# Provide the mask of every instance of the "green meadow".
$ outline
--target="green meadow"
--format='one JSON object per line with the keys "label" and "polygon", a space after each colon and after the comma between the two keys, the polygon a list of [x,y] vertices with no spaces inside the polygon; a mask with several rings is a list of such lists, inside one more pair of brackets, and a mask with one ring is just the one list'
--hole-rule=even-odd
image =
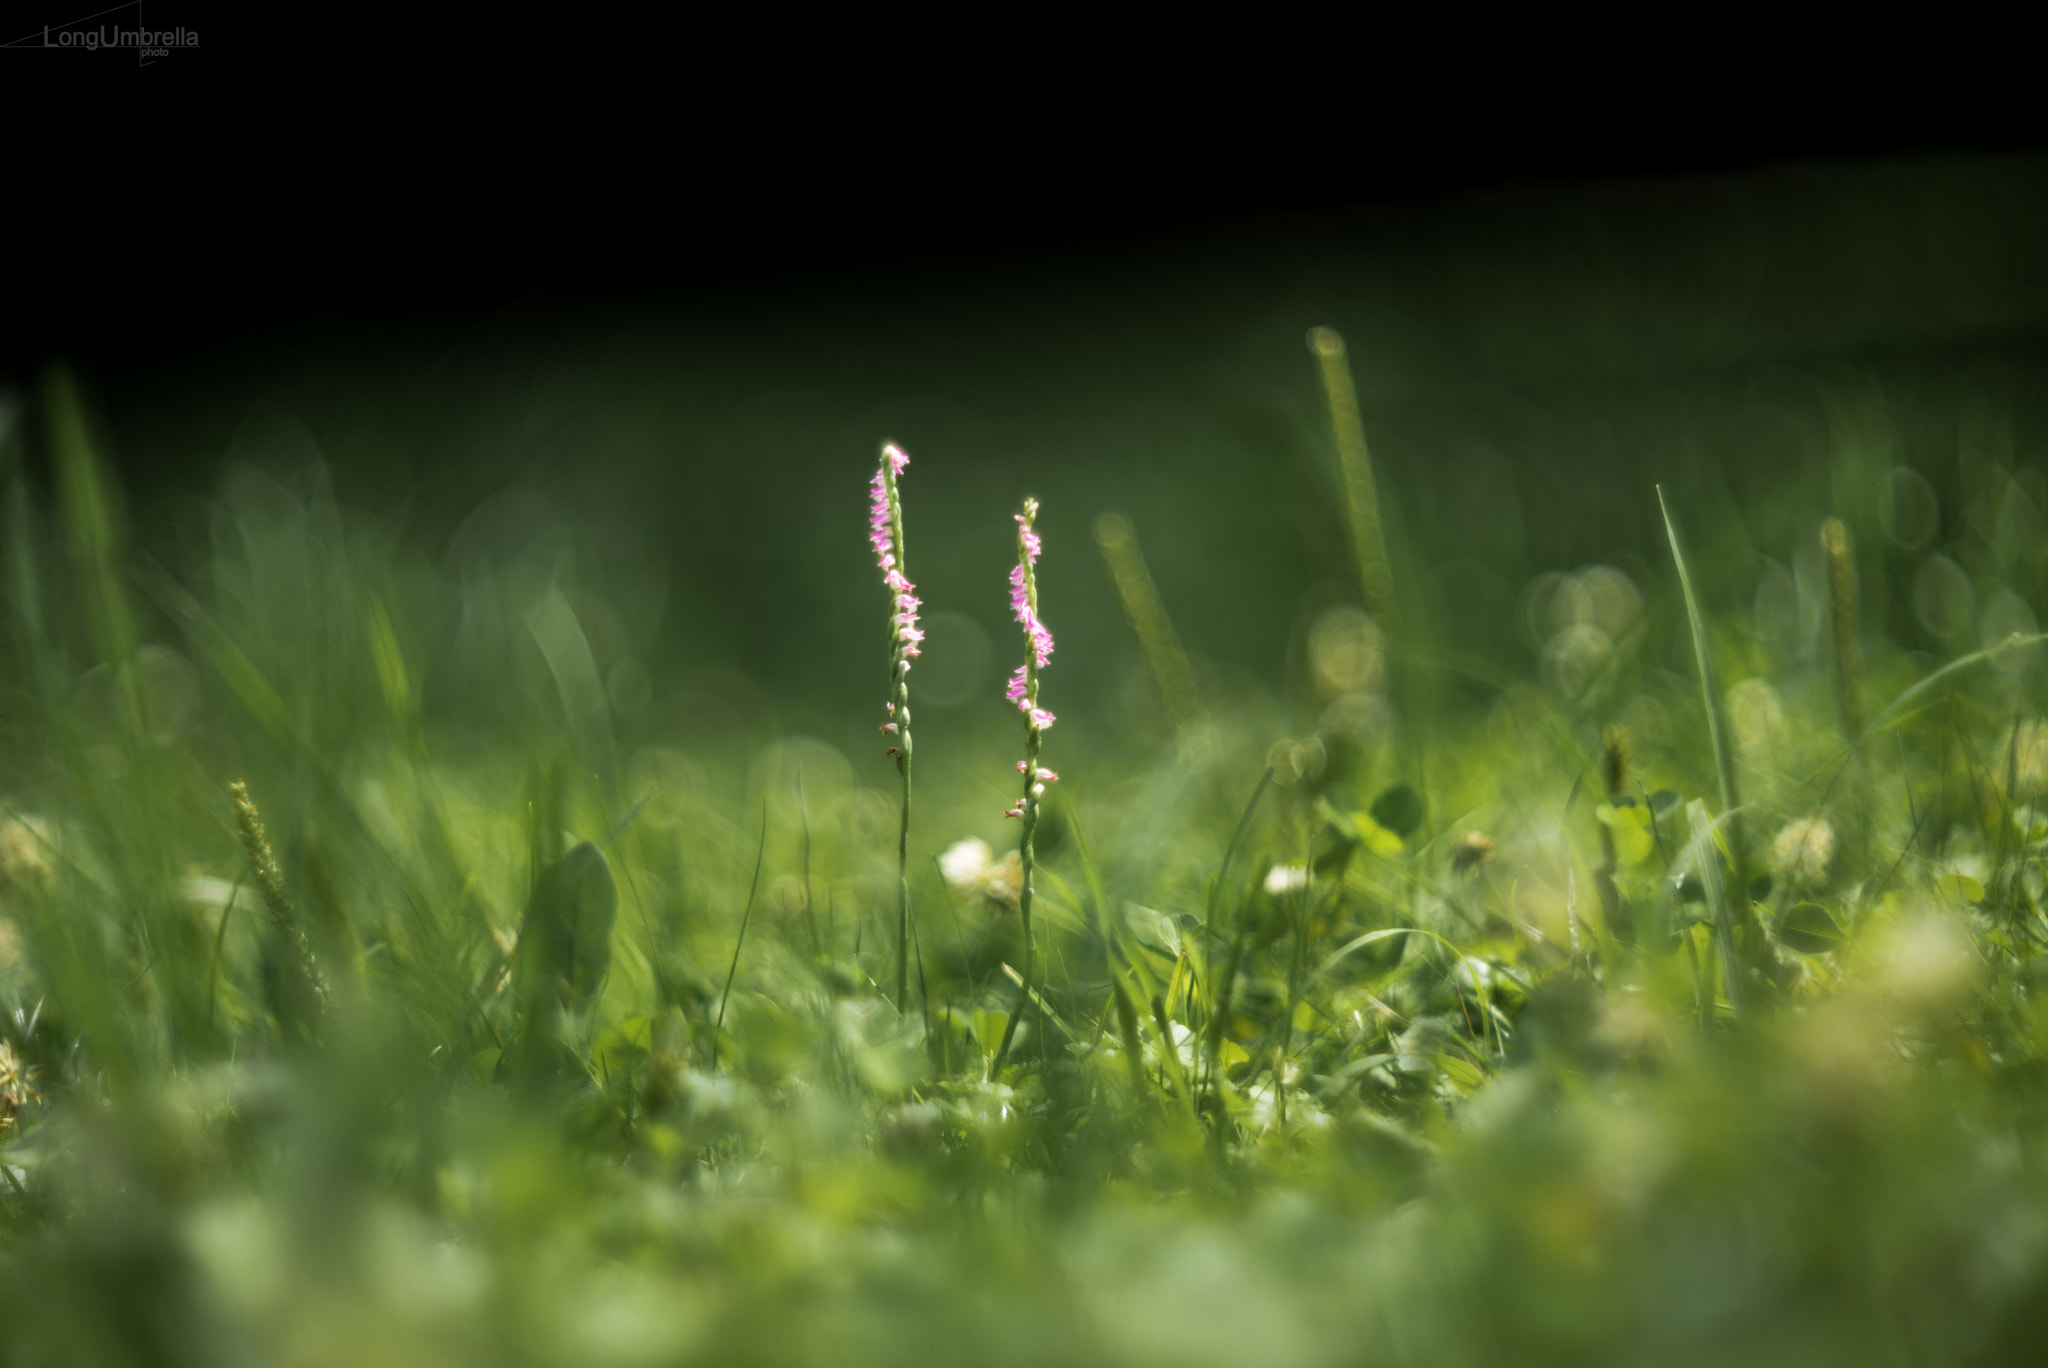
{"label": "green meadow", "polygon": [[2035,1362],[2048,1327],[2048,706],[2048,170],[2017,160],[1781,171],[1682,183],[1516,192],[966,275],[912,271],[453,328],[338,326],[107,376],[63,356],[0,394],[0,1365],[1381,1364],[1995,1364]]}

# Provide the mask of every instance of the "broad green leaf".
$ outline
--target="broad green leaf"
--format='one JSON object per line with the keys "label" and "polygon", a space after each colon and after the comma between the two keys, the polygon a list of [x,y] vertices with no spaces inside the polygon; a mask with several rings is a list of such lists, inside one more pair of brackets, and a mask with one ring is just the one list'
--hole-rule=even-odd
{"label": "broad green leaf", "polygon": [[1788,910],[1777,926],[1779,941],[1797,953],[1809,955],[1825,953],[1838,948],[1842,939],[1841,930],[1830,913],[1818,903],[1802,902]]}
{"label": "broad green leaf", "polygon": [[600,987],[610,967],[610,938],[618,903],[616,886],[607,861],[594,845],[584,841],[540,873],[523,921],[518,944],[522,971],[539,983],[554,982],[566,993],[573,1009],[587,1004]]}
{"label": "broad green leaf", "polygon": [[1446,1078],[1462,1091],[1469,1092],[1475,1091],[1484,1086],[1488,1075],[1463,1055],[1447,1049],[1437,1056],[1436,1063]]}
{"label": "broad green leaf", "polygon": [[1406,783],[1399,783],[1388,788],[1375,798],[1369,810],[1371,819],[1381,827],[1405,840],[1420,828],[1426,816],[1426,808],[1422,798],[1413,787]]}
{"label": "broad green leaf", "polygon": [[1945,895],[1967,904],[1981,903],[1985,896],[1985,888],[1981,881],[1970,875],[1959,871],[1938,879],[1935,887]]}
{"label": "broad green leaf", "polygon": [[1172,956],[1179,954],[1181,939],[1178,924],[1173,917],[1133,902],[1123,903],[1125,925],[1132,935],[1143,944]]}
{"label": "broad green leaf", "polygon": [[1649,809],[1639,804],[1628,803],[1620,805],[1601,804],[1595,808],[1595,817],[1610,830],[1617,862],[1623,865],[1634,865],[1648,859],[1656,847],[1651,830],[1652,817]]}

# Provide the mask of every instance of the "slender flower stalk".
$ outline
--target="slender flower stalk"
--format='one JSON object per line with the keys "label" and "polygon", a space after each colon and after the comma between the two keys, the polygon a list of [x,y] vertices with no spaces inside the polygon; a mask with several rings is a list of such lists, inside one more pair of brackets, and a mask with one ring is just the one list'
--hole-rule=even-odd
{"label": "slender flower stalk", "polygon": [[887,719],[879,728],[891,742],[886,753],[896,759],[903,787],[899,833],[898,922],[895,999],[898,1012],[906,1009],[910,929],[910,904],[907,879],[908,841],[911,811],[912,755],[911,719],[907,678],[912,660],[919,655],[924,634],[917,624],[920,601],[905,571],[905,549],[899,477],[911,458],[896,445],[884,445],[870,488],[870,541],[892,601],[889,620],[890,684]]}
{"label": "slender flower stalk", "polygon": [[1039,704],[1039,677],[1054,649],[1053,638],[1039,615],[1035,567],[1043,546],[1034,526],[1039,509],[1037,499],[1027,498],[1015,519],[1018,529],[1018,563],[1010,575],[1012,614],[1025,633],[1025,659],[1009,681],[1006,696],[1024,715],[1026,723],[1026,756],[1016,767],[1023,777],[1021,798],[1005,815],[1022,821],[1018,902],[1023,939],[1023,965],[1017,1005],[1009,1019],[990,1066],[991,1078],[1001,1069],[1022,1016],[1031,1000],[1034,951],[1030,916],[1033,901],[1034,835],[1045,787],[1059,776],[1039,763],[1043,732],[1054,724],[1055,716]]}

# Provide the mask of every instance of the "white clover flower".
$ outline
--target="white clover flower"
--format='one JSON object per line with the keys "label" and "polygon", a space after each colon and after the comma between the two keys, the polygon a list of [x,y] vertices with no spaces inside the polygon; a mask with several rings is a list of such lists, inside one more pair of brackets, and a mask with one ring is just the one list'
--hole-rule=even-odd
{"label": "white clover flower", "polygon": [[992,860],[991,848],[983,840],[970,837],[955,843],[939,856],[939,865],[943,876],[951,887],[960,892],[979,892],[986,881]]}
{"label": "white clover flower", "polygon": [[1837,834],[1826,816],[1816,815],[1789,823],[1777,836],[1772,844],[1771,859],[1774,876],[1784,885],[1795,890],[1813,890],[1824,884],[1837,847]]}
{"label": "white clover flower", "polygon": [[1275,865],[1269,871],[1264,882],[1264,888],[1270,894],[1277,896],[1299,891],[1307,887],[1309,879],[1309,871],[1304,865]]}
{"label": "white clover flower", "polygon": [[1010,851],[1000,860],[993,859],[990,847],[978,838],[966,838],[949,847],[939,858],[940,869],[949,886],[964,896],[985,898],[1002,906],[1014,907],[1018,902],[1022,876],[1021,859],[1017,851]]}

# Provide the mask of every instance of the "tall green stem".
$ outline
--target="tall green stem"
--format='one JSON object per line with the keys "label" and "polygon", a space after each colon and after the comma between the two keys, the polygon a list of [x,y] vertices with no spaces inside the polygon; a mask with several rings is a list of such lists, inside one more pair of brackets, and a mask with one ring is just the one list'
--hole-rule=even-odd
{"label": "tall green stem", "polygon": [[1023,940],[1021,977],[1017,1005],[1007,1022],[991,1067],[992,1077],[1000,1070],[1007,1056],[1019,1024],[1030,1003],[1032,994],[1035,956],[1031,916],[1033,896],[1034,838],[1039,806],[1037,773],[1042,733],[1037,727],[1029,727],[1027,735],[1020,862],[1019,914]]}
{"label": "tall green stem", "polygon": [[908,852],[912,798],[912,746],[910,734],[906,663],[899,660],[897,678],[897,715],[901,720],[899,766],[902,788],[898,851],[898,931],[896,947],[896,974],[895,1003],[899,1013],[907,1009],[908,951],[910,936],[910,899],[907,880]]}

